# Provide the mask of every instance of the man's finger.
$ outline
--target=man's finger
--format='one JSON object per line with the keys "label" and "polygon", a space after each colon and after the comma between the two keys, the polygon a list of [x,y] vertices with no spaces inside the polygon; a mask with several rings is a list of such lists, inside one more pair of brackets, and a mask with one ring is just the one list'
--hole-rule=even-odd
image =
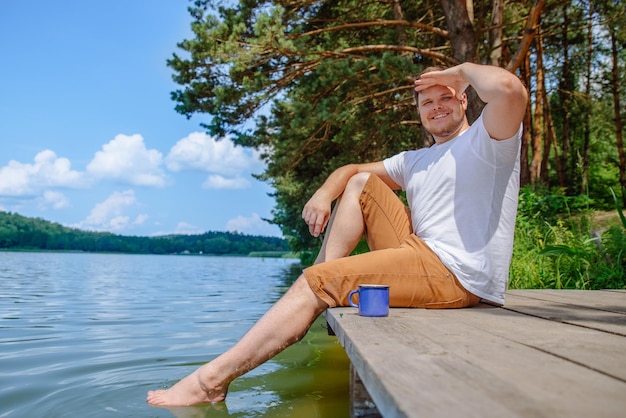
{"label": "man's finger", "polygon": [[318,216],[316,220],[315,219],[314,228],[315,233],[314,236],[317,237],[322,232],[324,221],[324,217],[322,216]]}

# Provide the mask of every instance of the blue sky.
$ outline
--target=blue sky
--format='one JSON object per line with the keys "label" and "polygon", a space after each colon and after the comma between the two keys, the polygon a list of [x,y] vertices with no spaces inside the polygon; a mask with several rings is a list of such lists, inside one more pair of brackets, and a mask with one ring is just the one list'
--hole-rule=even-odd
{"label": "blue sky", "polygon": [[269,185],[253,178],[251,174],[263,172],[263,166],[253,150],[236,147],[228,140],[209,137],[200,126],[206,115],[195,116],[189,120],[176,112],[169,93],[179,87],[172,80],[172,71],[165,62],[174,53],[185,54],[175,45],[190,36],[189,0],[0,0],[0,52],[2,59],[0,82],[0,209],[84,229],[143,236],[177,233],[200,233],[206,231],[238,231],[247,234],[281,236],[279,229],[261,219],[270,218],[274,202]]}

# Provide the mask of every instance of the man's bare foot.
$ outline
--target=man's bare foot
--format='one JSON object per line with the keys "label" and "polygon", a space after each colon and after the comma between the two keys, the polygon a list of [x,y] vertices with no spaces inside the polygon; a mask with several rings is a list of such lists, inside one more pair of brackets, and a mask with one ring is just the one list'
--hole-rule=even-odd
{"label": "man's bare foot", "polygon": [[195,371],[181,380],[169,389],[163,390],[149,391],[147,395],[147,402],[152,405],[157,406],[186,406],[204,403],[214,403],[224,401],[226,397],[228,386],[217,385],[213,386],[208,386],[209,379],[202,379],[207,373],[208,364]]}

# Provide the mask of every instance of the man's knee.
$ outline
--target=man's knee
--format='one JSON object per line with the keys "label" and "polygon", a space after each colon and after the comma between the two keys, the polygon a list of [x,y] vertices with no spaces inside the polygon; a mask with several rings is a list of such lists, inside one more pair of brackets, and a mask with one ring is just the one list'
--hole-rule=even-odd
{"label": "man's knee", "polygon": [[346,191],[353,191],[359,193],[362,191],[365,185],[369,179],[372,173],[366,172],[362,172],[354,175],[350,178],[346,186]]}
{"label": "man's knee", "polygon": [[328,303],[323,300],[315,291],[311,286],[303,272],[293,284],[292,287],[293,291],[301,295],[301,297],[307,297],[311,302],[311,308],[315,310],[318,314],[322,312],[329,307]]}

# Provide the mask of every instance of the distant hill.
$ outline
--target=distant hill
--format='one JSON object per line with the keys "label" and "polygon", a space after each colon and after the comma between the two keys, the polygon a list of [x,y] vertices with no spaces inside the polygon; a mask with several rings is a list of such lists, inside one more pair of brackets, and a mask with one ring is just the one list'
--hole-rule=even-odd
{"label": "distant hill", "polygon": [[290,250],[286,240],[275,237],[254,236],[228,232],[210,232],[194,235],[174,235],[151,237],[126,236],[103,232],[92,232],[64,226],[38,218],[30,218],[14,213],[0,211],[0,250],[82,251],[87,252],[112,252],[146,254],[202,254],[225,255],[248,255],[252,253],[265,256],[278,256]]}

